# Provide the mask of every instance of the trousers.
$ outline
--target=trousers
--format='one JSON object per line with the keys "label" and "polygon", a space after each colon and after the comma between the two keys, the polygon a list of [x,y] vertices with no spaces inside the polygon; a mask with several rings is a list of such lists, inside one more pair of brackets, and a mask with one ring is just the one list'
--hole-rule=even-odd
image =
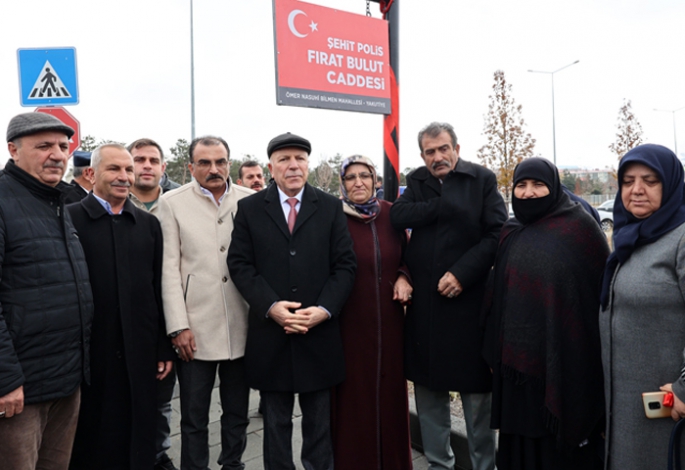
{"label": "trousers", "polygon": [[4,470],[67,470],[69,463],[78,419],[80,400],[80,387],[68,397],[25,406],[23,412],[10,418],[0,418],[0,467]]}
{"label": "trousers", "polygon": [[[305,470],[333,470],[333,455],[330,425],[330,393],[329,389],[298,394],[299,403],[302,413],[302,435],[303,441],[301,455],[302,464]],[[292,416],[295,394],[291,392],[276,392],[260,391],[263,410],[264,426],[263,458],[265,470],[295,470],[292,448]]]}
{"label": "trousers", "polygon": [[[450,445],[451,420],[449,391],[434,391],[415,383],[415,395],[417,411],[421,430],[424,452],[429,464],[429,470],[453,470],[455,465],[455,457]],[[461,397],[466,425],[470,459],[474,470],[495,470],[496,432],[490,429],[491,401],[491,393],[460,393]]]}
{"label": "trousers", "polygon": [[180,392],[181,418],[181,470],[208,470],[209,456],[208,430],[211,396],[218,368],[219,382],[219,393],[222,409],[221,422],[221,451],[218,461],[223,470],[241,470],[245,468],[241,460],[247,442],[246,431],[248,425],[249,389],[245,380],[244,360],[241,358],[236,360],[214,361],[193,360],[189,362],[178,361],[177,370]]}

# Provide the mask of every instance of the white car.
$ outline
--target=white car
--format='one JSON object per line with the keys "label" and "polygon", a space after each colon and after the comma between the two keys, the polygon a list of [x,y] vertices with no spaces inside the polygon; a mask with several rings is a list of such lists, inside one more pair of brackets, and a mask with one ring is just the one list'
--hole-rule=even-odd
{"label": "white car", "polygon": [[596,208],[600,216],[600,220],[601,228],[604,232],[608,232],[612,230],[614,225],[613,218],[613,213],[614,199],[606,201]]}

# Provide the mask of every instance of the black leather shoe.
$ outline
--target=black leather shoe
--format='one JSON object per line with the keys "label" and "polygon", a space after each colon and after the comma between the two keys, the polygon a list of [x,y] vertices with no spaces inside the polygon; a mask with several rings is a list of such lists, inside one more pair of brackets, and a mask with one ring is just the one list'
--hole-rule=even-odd
{"label": "black leather shoe", "polygon": [[154,470],[178,470],[178,469],[173,463],[171,459],[165,454],[156,463],[154,467]]}

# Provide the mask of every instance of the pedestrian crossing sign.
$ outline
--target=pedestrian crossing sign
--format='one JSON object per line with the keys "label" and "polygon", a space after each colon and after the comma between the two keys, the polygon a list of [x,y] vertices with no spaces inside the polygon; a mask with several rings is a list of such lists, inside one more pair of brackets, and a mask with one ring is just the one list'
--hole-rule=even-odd
{"label": "pedestrian crossing sign", "polygon": [[79,103],[79,98],[76,61],[76,48],[51,48],[47,49],[17,49],[21,105],[26,107],[74,105]]}

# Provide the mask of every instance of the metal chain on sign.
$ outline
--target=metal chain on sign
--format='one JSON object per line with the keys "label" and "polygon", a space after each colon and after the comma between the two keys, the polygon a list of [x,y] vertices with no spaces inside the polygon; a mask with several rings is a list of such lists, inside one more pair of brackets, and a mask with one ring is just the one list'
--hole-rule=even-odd
{"label": "metal chain on sign", "polygon": [[370,0],[366,0],[366,15],[367,17],[371,17],[370,4]]}

